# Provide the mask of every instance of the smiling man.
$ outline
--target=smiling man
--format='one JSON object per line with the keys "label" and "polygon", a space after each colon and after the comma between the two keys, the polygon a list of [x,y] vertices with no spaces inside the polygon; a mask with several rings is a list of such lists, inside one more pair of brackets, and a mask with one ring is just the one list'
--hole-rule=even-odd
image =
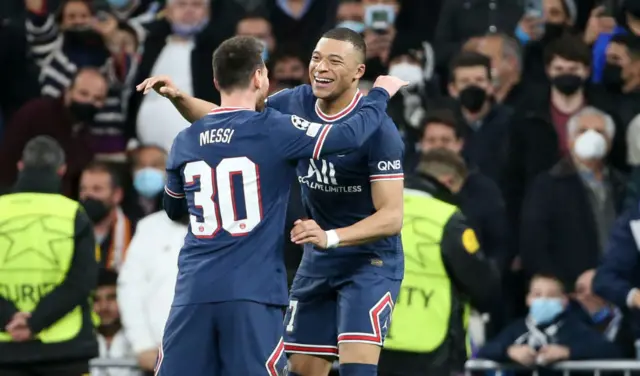
{"label": "smiling man", "polygon": [[[340,353],[340,374],[344,376],[373,376],[377,374],[378,359],[404,272],[404,259],[399,235],[403,216],[403,144],[396,127],[388,116],[379,130],[356,152],[298,161],[297,174],[302,187],[303,202],[312,220],[297,221],[291,235],[294,242],[305,245],[305,253],[292,287],[290,303],[286,318],[285,350],[290,354],[290,376],[315,376],[328,374],[333,360]],[[363,103],[358,84],[365,71],[366,46],[361,35],[347,28],[336,28],[325,33],[316,46],[309,65],[310,84],[278,92],[267,99],[266,106],[317,123],[331,123],[352,117]],[[154,90],[168,98],[187,120],[194,121],[207,114],[216,105],[181,93],[167,76],[150,77],[138,86],[138,90],[147,92]],[[305,121],[298,125],[304,128],[313,124]]]}

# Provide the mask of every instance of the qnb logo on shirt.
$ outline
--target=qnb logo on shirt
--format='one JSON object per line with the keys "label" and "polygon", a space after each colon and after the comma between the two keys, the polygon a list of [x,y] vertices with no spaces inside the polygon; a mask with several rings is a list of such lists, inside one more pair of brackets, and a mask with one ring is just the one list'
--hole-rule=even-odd
{"label": "qnb logo on shirt", "polygon": [[400,160],[395,160],[393,161],[382,161],[378,162],[377,167],[379,171],[384,171],[382,172],[390,171],[399,170],[403,167]]}
{"label": "qnb logo on shirt", "polygon": [[332,193],[356,193],[362,191],[362,186],[358,185],[354,186],[343,186],[339,184],[336,178],[336,172],[334,164],[323,159],[319,160],[310,159],[307,175],[298,177],[299,182],[305,185],[309,188],[315,190]]}

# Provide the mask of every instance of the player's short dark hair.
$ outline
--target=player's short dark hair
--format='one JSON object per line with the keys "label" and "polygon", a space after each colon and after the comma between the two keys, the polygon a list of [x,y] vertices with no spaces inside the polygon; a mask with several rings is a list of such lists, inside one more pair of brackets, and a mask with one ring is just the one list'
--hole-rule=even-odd
{"label": "player's short dark hair", "polygon": [[487,56],[483,54],[473,51],[462,51],[452,59],[449,69],[451,82],[455,81],[455,74],[457,69],[460,68],[476,67],[480,66],[485,68],[487,75],[488,79],[491,80],[491,59]]}
{"label": "player's short dark hair", "polygon": [[100,172],[108,174],[110,176],[111,184],[113,188],[122,188],[122,182],[119,176],[116,172],[114,167],[113,167],[108,163],[100,161],[92,161],[88,166],[83,169],[83,172],[91,172],[95,173]]}
{"label": "player's short dark hair", "polygon": [[56,170],[65,164],[65,152],[57,141],[52,137],[42,135],[44,136],[38,136],[28,141],[23,150],[22,156],[21,160],[25,168],[30,168],[48,170]]}
{"label": "player's short dark hair", "polygon": [[115,271],[103,268],[102,268],[99,273],[97,286],[99,287],[106,286],[116,286],[117,284],[118,275]]}
{"label": "player's short dark hair", "polygon": [[428,112],[422,124],[420,135],[423,137],[425,132],[430,125],[436,123],[441,124],[451,129],[455,133],[455,137],[459,139],[463,137],[460,125],[458,119],[452,110],[444,108],[438,109]]}
{"label": "player's short dark hair", "polygon": [[334,40],[349,42],[360,55],[360,63],[364,63],[366,57],[366,53],[367,49],[366,44],[362,35],[350,29],[341,27],[339,28],[335,28],[328,31],[323,34],[322,38],[332,39]]}
{"label": "player's short dark hair", "polygon": [[468,171],[466,165],[462,157],[456,153],[450,150],[442,148],[437,148],[422,154],[417,169],[417,171],[423,174],[434,176],[435,178],[445,175],[454,175],[458,180],[463,181],[468,177]]}
{"label": "player's short dark hair", "polygon": [[579,36],[567,33],[549,43],[544,52],[544,63],[546,67],[552,62],[554,58],[559,57],[566,60],[574,62],[578,62],[588,67],[591,66],[591,60],[592,54],[591,50],[583,41]]}
{"label": "player's short dark hair", "polygon": [[262,59],[262,54],[264,47],[263,43],[259,40],[253,37],[245,36],[237,36],[226,40],[216,49],[213,55],[212,64],[214,77],[220,90],[225,91],[230,91],[236,89],[244,89],[248,86],[256,70],[266,68]]}

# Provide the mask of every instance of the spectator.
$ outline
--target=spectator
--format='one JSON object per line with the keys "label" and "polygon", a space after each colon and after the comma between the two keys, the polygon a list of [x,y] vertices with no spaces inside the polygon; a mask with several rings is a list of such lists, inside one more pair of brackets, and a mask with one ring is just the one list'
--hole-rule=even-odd
{"label": "spectator", "polygon": [[117,35],[118,23],[114,16],[104,12],[97,14],[88,1],[82,0],[66,0],[62,2],[59,15],[54,16],[47,7],[46,0],[26,0],[28,15],[26,29],[31,51],[40,68],[41,95],[57,98],[62,96],[79,69],[87,67],[95,67],[107,76],[109,88],[108,96],[89,129],[93,137],[98,141],[91,146],[95,153],[120,153],[125,149],[126,143],[123,132],[124,112],[123,114],[121,82],[113,75],[113,67],[109,47]]}
{"label": "spectator", "polygon": [[15,182],[17,174],[16,164],[20,158],[21,151],[30,139],[39,135],[47,135],[53,137],[62,147],[68,159],[67,168],[62,181],[62,191],[67,197],[76,198],[79,179],[82,170],[93,157],[90,145],[88,126],[92,122],[93,116],[104,104],[107,93],[107,83],[104,77],[96,70],[92,68],[85,68],[80,70],[67,90],[63,98],[59,99],[44,97],[32,100],[23,106],[15,115],[6,128],[5,136],[0,143],[0,185],[9,186]]}
{"label": "spectator", "polygon": [[[385,341],[378,368],[380,376],[394,375],[413,376],[429,374],[450,375],[462,371],[466,358],[467,320],[463,318],[470,305],[486,309],[497,301],[500,282],[498,270],[494,262],[486,258],[472,228],[453,204],[434,198],[433,184],[425,183],[424,176],[448,176],[453,185],[461,185],[467,173],[463,159],[454,152],[443,148],[424,153],[417,170],[420,178],[407,180],[405,195],[405,225],[402,232],[407,270],[394,309],[394,318]],[[425,273],[426,264],[429,271]]]}
{"label": "spectator", "polygon": [[[208,24],[209,2],[205,0],[169,0],[166,10],[166,19],[150,24],[135,82],[139,83],[151,75],[170,75],[184,93],[213,102],[219,101],[219,93],[215,90],[210,62],[215,46],[215,36]],[[155,92],[144,96],[139,92],[134,92],[129,101],[127,126],[129,139],[136,136],[142,145],[157,145],[168,151],[176,134],[189,125],[171,106],[167,106],[165,100]]]}
{"label": "spectator", "polygon": [[494,90],[491,73],[491,62],[489,58],[479,53],[462,51],[451,63],[449,93],[456,101],[464,122],[464,129],[463,133],[465,140],[462,153],[468,163],[476,166],[480,171],[499,184],[502,180],[502,173],[506,159],[506,143],[509,130],[511,126],[512,110],[493,101]]}
{"label": "spectator", "polygon": [[623,352],[625,358],[635,358],[634,338],[631,332],[630,321],[627,316],[617,307],[613,304],[606,301],[593,293],[592,287],[595,274],[595,269],[589,269],[582,274],[576,281],[574,298],[578,306],[575,311],[579,317],[583,319],[585,323],[592,326],[606,337],[611,342],[617,344],[619,349]]}
{"label": "spectator", "polygon": [[[574,317],[566,314],[568,300],[563,288],[563,283],[554,277],[537,275],[531,281],[527,302],[529,309],[529,314],[526,318],[518,320],[505,329],[497,337],[490,341],[481,348],[478,354],[479,358],[502,362],[512,361],[519,364],[530,367],[538,365],[542,366],[565,360],[616,359],[620,354],[617,347],[605,339],[602,335]],[[547,374],[551,371],[541,371]]]}
{"label": "spectator", "polygon": [[93,224],[96,241],[100,248],[101,267],[117,271],[121,268],[134,230],[133,223],[125,216],[120,207],[123,196],[123,190],[119,180],[111,167],[104,163],[94,162],[83,170],[80,181],[79,199]]}
{"label": "spectator", "polygon": [[239,21],[236,27],[236,35],[241,36],[252,36],[262,41],[265,46],[263,53],[263,60],[267,62],[276,49],[276,41],[272,32],[272,27],[268,19],[257,15],[248,15]]}
{"label": "spectator", "polygon": [[157,15],[157,13],[160,9],[160,1],[156,0],[107,0],[109,8],[119,21],[123,22],[127,22],[127,21],[142,25],[152,21]]}
{"label": "spectator", "polygon": [[131,344],[139,365],[142,369],[152,375],[162,338],[165,323],[167,319],[173,298],[175,283],[178,272],[177,264],[178,254],[181,249],[189,220],[188,216],[179,222],[172,222],[162,210],[141,219],[138,224],[136,233],[129,246],[126,259],[119,275],[117,292],[122,321],[127,338]]}
{"label": "spectator", "polygon": [[[452,179],[452,176],[444,175],[438,175],[434,177],[454,194],[457,204],[468,219],[470,225],[476,232],[485,254],[493,259],[502,268],[509,259],[507,252],[506,233],[507,229],[505,208],[501,193],[496,183],[481,173],[473,166],[469,166],[467,175],[461,179]],[[447,149],[459,155],[464,143],[455,116],[449,111],[443,110],[441,111],[433,111],[426,119],[424,123],[420,148],[423,154],[435,149],[442,148]]]}
{"label": "spectator", "polygon": [[162,196],[166,179],[165,170],[167,155],[164,149],[157,146],[141,146],[131,152],[131,159],[134,193],[133,205],[130,209],[126,207],[122,208],[136,224],[138,220],[161,209]]}
{"label": "spectator", "polygon": [[625,190],[624,177],[606,164],[606,156],[610,149],[615,130],[614,122],[609,116],[593,107],[586,107],[570,118],[567,127],[567,147],[572,153],[560,161],[549,171],[538,176],[531,187],[524,204],[521,227],[520,249],[523,265],[529,276],[537,274],[550,274],[557,277],[567,289],[572,288],[575,281],[583,272],[596,266],[605,249],[605,245],[614,220],[622,208]]}
{"label": "spectator", "polygon": [[634,117],[640,113],[640,38],[633,37],[625,34],[613,36],[606,50],[606,56],[607,62],[604,68],[602,84],[606,88],[607,96],[616,108],[620,121],[620,131],[624,133]]}
{"label": "spectator", "polygon": [[270,72],[271,76],[270,89],[272,93],[285,89],[294,87],[308,82],[308,72],[306,64],[297,52],[292,50],[280,50],[273,56],[270,62],[271,67]]}
{"label": "spectator", "polygon": [[638,250],[640,242],[639,220],[640,216],[640,206],[637,201],[635,205],[630,208],[616,220],[607,245],[607,250],[601,263],[598,267],[593,283],[593,292],[619,307],[629,309],[632,326],[632,334],[636,341],[640,340],[640,314],[640,254]]}
{"label": "spectator", "polygon": [[[134,355],[129,342],[125,336],[120,317],[116,288],[118,275],[113,271],[102,269],[98,279],[98,285],[94,295],[93,309],[100,319],[100,323],[97,329],[97,336],[99,348],[99,357],[104,358],[125,360],[132,358]],[[141,372],[124,368],[112,367],[105,368],[91,368],[91,376],[138,376]]]}
{"label": "spectator", "polygon": [[337,23],[336,27],[341,27],[348,28],[360,34],[364,33],[365,28],[364,19],[364,9],[362,3],[358,0],[344,0],[341,1],[337,11]]}
{"label": "spectator", "polygon": [[[521,207],[525,193],[536,176],[554,166],[558,161],[569,153],[569,144],[567,140],[567,120],[587,105],[598,107],[598,93],[585,89],[585,82],[589,76],[590,52],[586,46],[573,36],[565,36],[551,43],[545,53],[545,63],[547,75],[552,85],[547,95],[533,91],[527,97],[526,105],[517,109],[518,120],[513,122],[508,141],[509,157],[506,166],[503,190],[505,197],[510,222],[516,226],[520,221]],[[571,284],[576,279],[574,275]],[[514,239],[514,245],[518,241]],[[513,232],[519,231],[514,228]]]}
{"label": "spectator", "polygon": [[435,35],[435,49],[438,66],[442,69],[446,69],[450,61],[461,48],[464,42],[472,37],[484,35],[488,33],[505,32],[511,33],[516,27],[523,14],[523,8],[519,2],[510,0],[448,0],[444,2],[438,18],[438,23]]}
{"label": "spectator", "polygon": [[365,63],[368,69],[365,72],[364,79],[373,81],[378,76],[387,73],[389,62],[389,55],[396,35],[395,20],[399,11],[400,7],[398,0],[362,0],[364,11],[365,28],[364,35],[366,46],[366,59]]}
{"label": "spectator", "polygon": [[65,169],[65,154],[55,140],[47,136],[38,136],[26,144],[20,163],[20,177],[13,193],[0,197],[0,222],[2,226],[2,261],[0,311],[0,375],[80,375],[89,372],[89,360],[97,356],[98,350],[90,313],[89,298],[95,287],[98,273],[94,238],[89,219],[78,203],[59,194],[60,179]]}

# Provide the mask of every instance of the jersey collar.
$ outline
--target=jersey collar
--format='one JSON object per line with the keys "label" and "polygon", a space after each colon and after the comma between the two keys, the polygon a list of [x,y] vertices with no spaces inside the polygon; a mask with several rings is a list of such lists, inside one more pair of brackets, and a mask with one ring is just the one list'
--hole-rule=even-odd
{"label": "jersey collar", "polygon": [[328,115],[323,112],[320,108],[317,99],[315,105],[315,111],[319,118],[326,122],[334,122],[344,117],[353,111],[363,96],[359,89],[355,94],[349,105],[335,115]]}
{"label": "jersey collar", "polygon": [[250,109],[241,107],[217,107],[210,111],[208,115],[213,115],[218,114],[235,112],[240,111],[250,111]]}

